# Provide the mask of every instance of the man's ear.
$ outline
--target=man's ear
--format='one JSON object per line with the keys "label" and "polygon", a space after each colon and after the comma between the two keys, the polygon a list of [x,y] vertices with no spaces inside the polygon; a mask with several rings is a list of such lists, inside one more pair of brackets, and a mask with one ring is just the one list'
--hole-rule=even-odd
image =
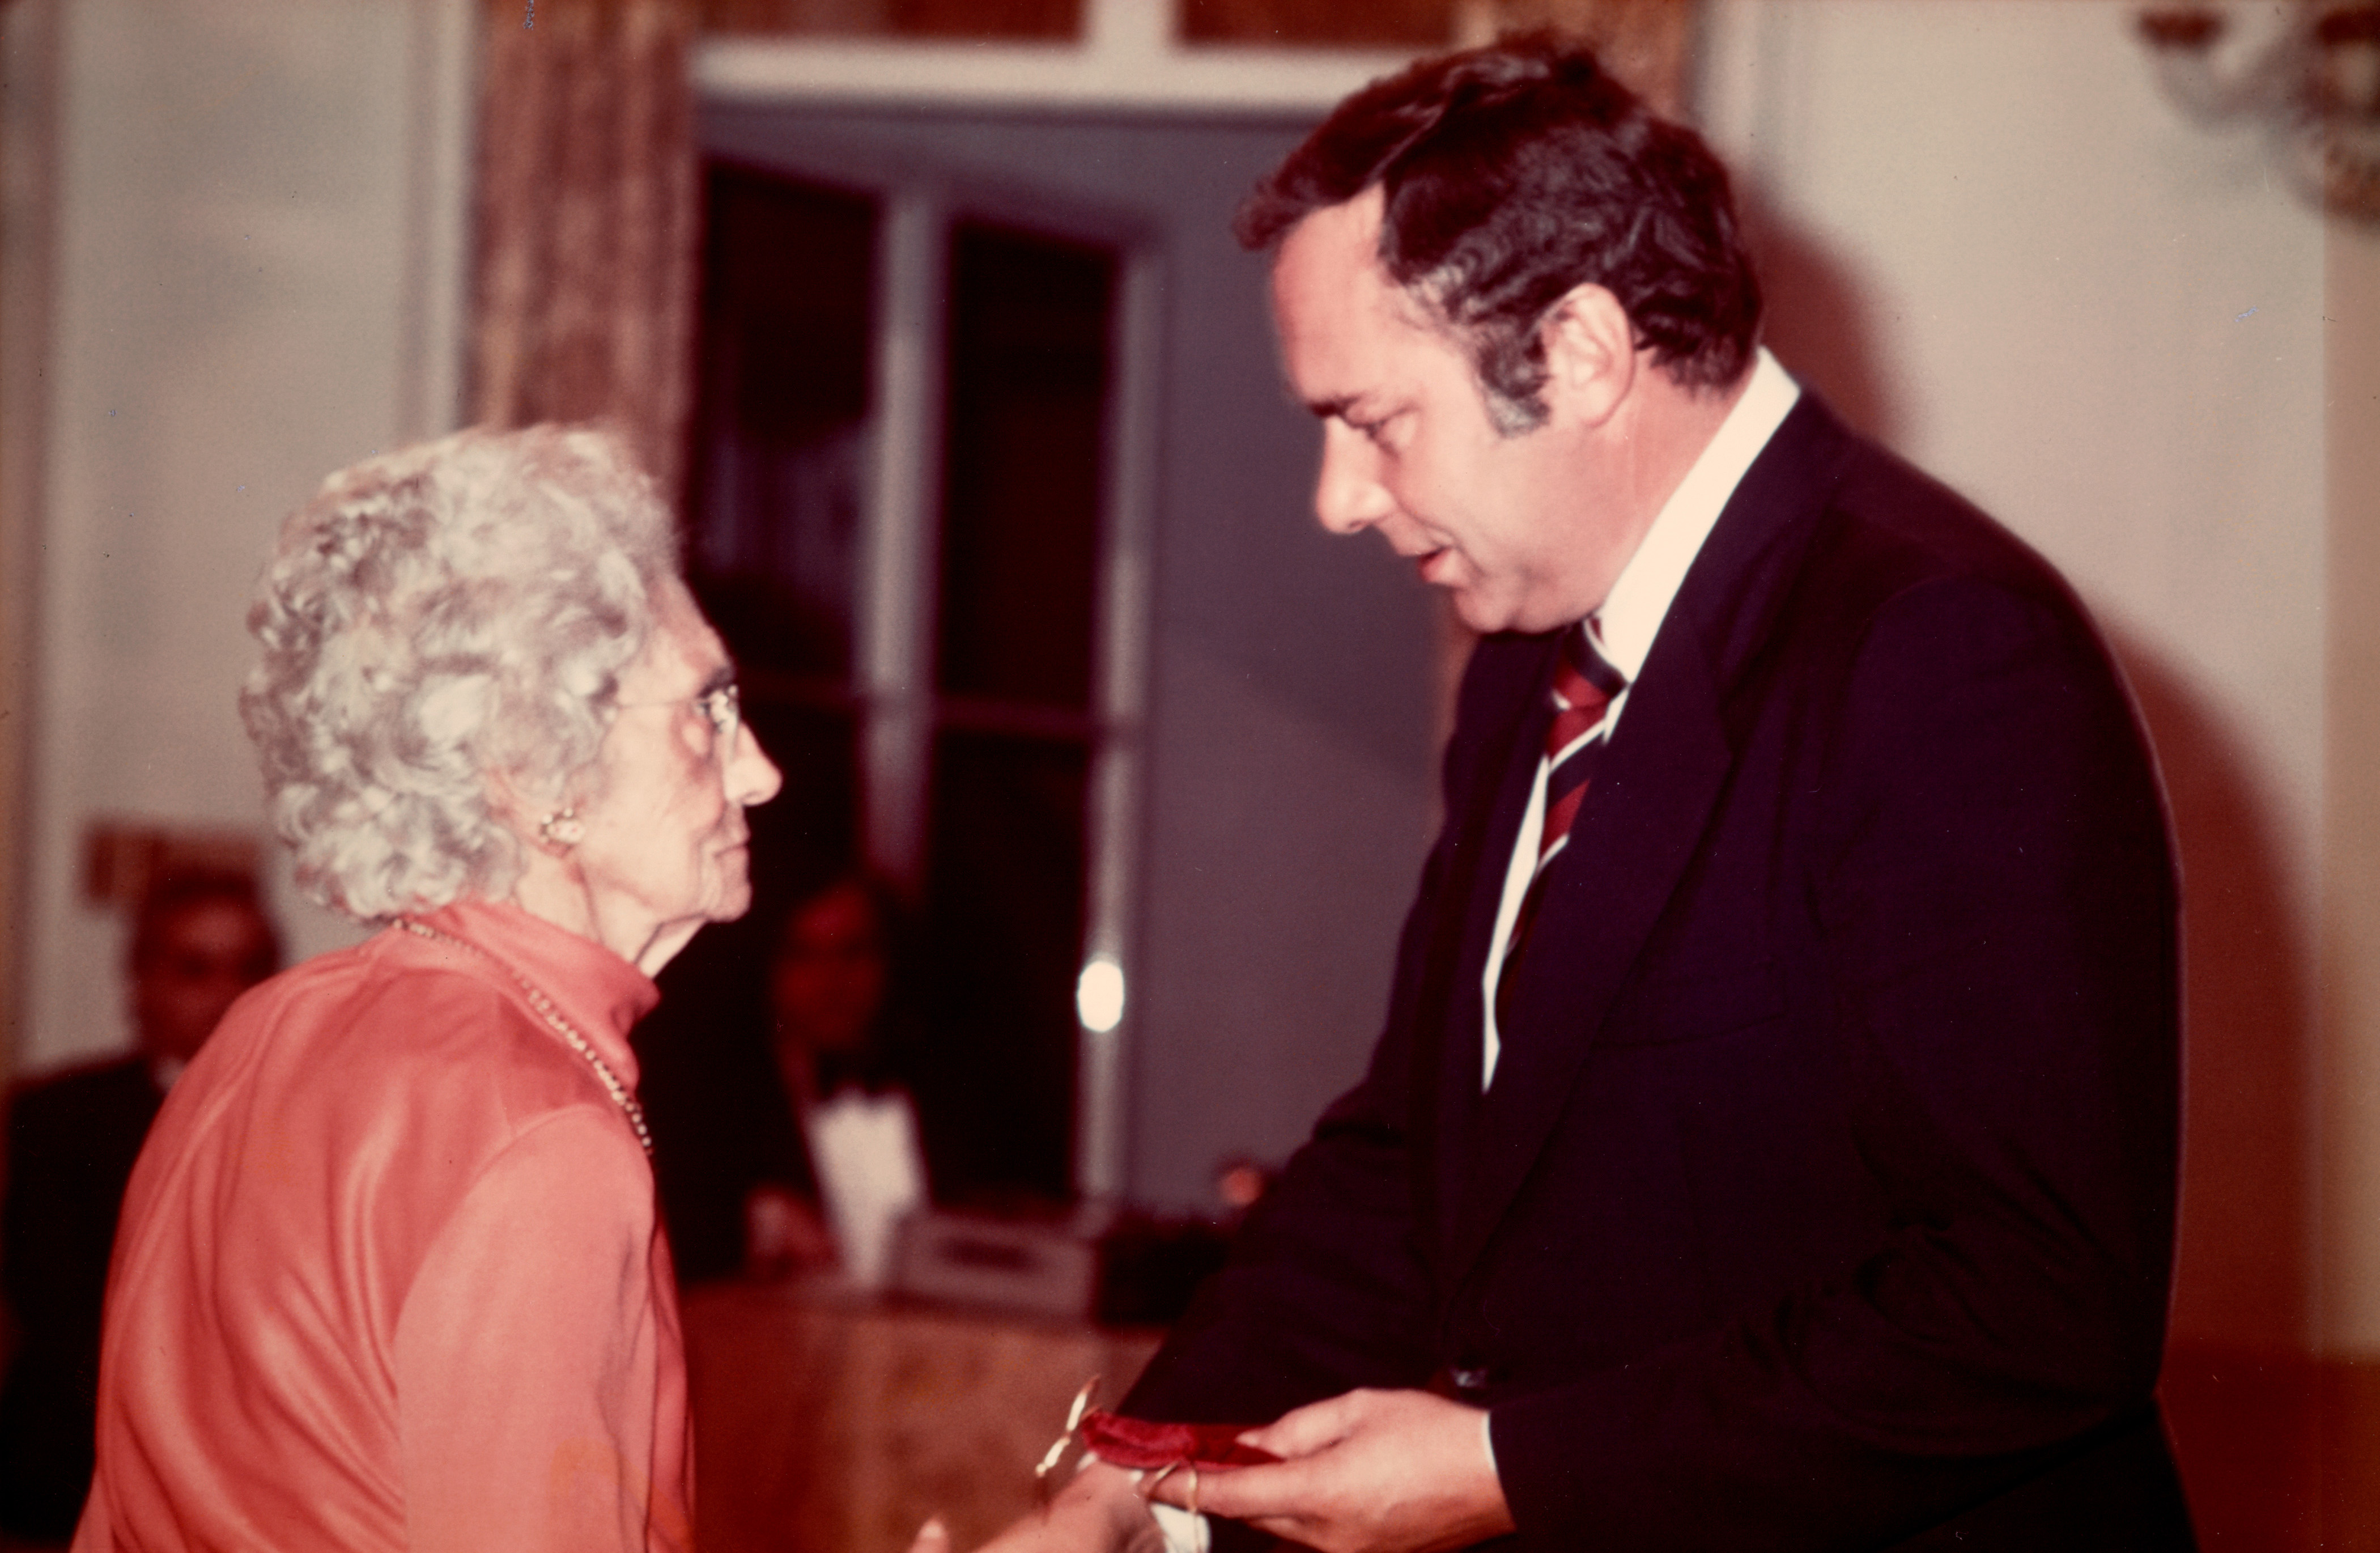
{"label": "man's ear", "polygon": [[1615,294],[1597,285],[1580,285],[1564,297],[1547,318],[1541,332],[1548,374],[1546,390],[1549,410],[1589,426],[1601,426],[1625,404],[1634,388],[1641,369],[1633,325]]}

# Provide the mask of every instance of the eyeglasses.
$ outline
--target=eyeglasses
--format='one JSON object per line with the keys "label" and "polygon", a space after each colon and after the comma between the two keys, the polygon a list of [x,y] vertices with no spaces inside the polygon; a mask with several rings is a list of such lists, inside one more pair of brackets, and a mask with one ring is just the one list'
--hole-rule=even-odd
{"label": "eyeglasses", "polygon": [[723,760],[732,757],[741,722],[740,690],[737,685],[732,683],[713,687],[693,698],[657,702],[615,703],[615,710],[643,710],[655,707],[680,708],[690,705],[699,710],[709,720],[714,731],[713,752]]}

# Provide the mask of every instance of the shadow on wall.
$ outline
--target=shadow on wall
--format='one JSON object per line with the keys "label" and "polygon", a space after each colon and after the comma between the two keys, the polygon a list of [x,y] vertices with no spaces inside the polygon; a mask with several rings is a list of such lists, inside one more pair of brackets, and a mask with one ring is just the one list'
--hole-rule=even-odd
{"label": "shadow on wall", "polygon": [[2310,1078],[2310,942],[2284,885],[2270,822],[2245,769],[2242,746],[2173,670],[2133,641],[2115,644],[2155,746],[2171,809],[2183,878],[2186,1035],[2183,1200],[2173,1326],[2175,1341],[2301,1353],[2310,1343],[2310,1147],[2306,1098]]}
{"label": "shadow on wall", "polygon": [[2310,1082],[2313,947],[2285,887],[2269,817],[2249,775],[2242,742],[2168,665],[2133,641],[2115,643],[2158,755],[2180,854],[2184,899],[2185,1043],[2182,1200],[2172,1322],[2160,1392],[2204,1546],[2292,1552],[2380,1546],[2380,1470],[2368,1447],[2379,1396],[2368,1368],[2322,1364],[2310,1357],[2312,1290]]}
{"label": "shadow on wall", "polygon": [[1867,321],[1864,300],[1843,261],[1818,239],[1797,227],[1748,188],[1739,191],[1743,234],[1756,261],[1766,301],[1762,340],[1797,379],[1821,395],[1840,419],[1858,431],[1889,445],[1900,429],[1892,411],[1894,401]]}

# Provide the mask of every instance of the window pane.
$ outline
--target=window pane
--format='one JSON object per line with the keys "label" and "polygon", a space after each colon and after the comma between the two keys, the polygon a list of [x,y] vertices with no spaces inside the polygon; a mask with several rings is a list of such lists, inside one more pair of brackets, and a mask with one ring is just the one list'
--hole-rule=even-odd
{"label": "window pane", "polygon": [[1083,933],[1085,806],[1088,760],[1080,746],[999,734],[947,731],[937,736],[925,959],[933,983],[930,1031],[932,1082],[966,1100],[937,1107],[969,1129],[946,1159],[937,1161],[939,1186],[955,1197],[1021,1191],[1060,1200],[1069,1195],[1075,1034],[1072,994]]}
{"label": "window pane", "polygon": [[1111,253],[984,224],[962,224],[953,231],[951,253],[948,396],[937,679],[942,692],[1083,709],[1088,707],[1111,309],[1117,263]]}
{"label": "window pane", "polygon": [[688,500],[689,561],[725,637],[747,667],[845,681],[850,672],[855,566],[865,470],[876,206],[873,200],[727,165],[708,171],[698,393]]}

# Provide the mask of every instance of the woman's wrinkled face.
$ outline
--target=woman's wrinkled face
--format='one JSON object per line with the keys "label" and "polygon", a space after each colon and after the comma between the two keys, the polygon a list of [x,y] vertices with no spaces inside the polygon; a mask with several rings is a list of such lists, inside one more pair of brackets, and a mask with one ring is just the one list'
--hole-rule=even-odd
{"label": "woman's wrinkled face", "polygon": [[655,625],[645,649],[618,680],[618,709],[599,754],[591,797],[577,806],[586,835],[569,853],[600,923],[649,925],[655,935],[679,926],[737,918],[749,907],[751,895],[746,808],[773,797],[783,783],[779,772],[741,721],[722,731],[704,699],[735,684],[734,667],[722,645],[683,585],[672,581],[655,595]]}

